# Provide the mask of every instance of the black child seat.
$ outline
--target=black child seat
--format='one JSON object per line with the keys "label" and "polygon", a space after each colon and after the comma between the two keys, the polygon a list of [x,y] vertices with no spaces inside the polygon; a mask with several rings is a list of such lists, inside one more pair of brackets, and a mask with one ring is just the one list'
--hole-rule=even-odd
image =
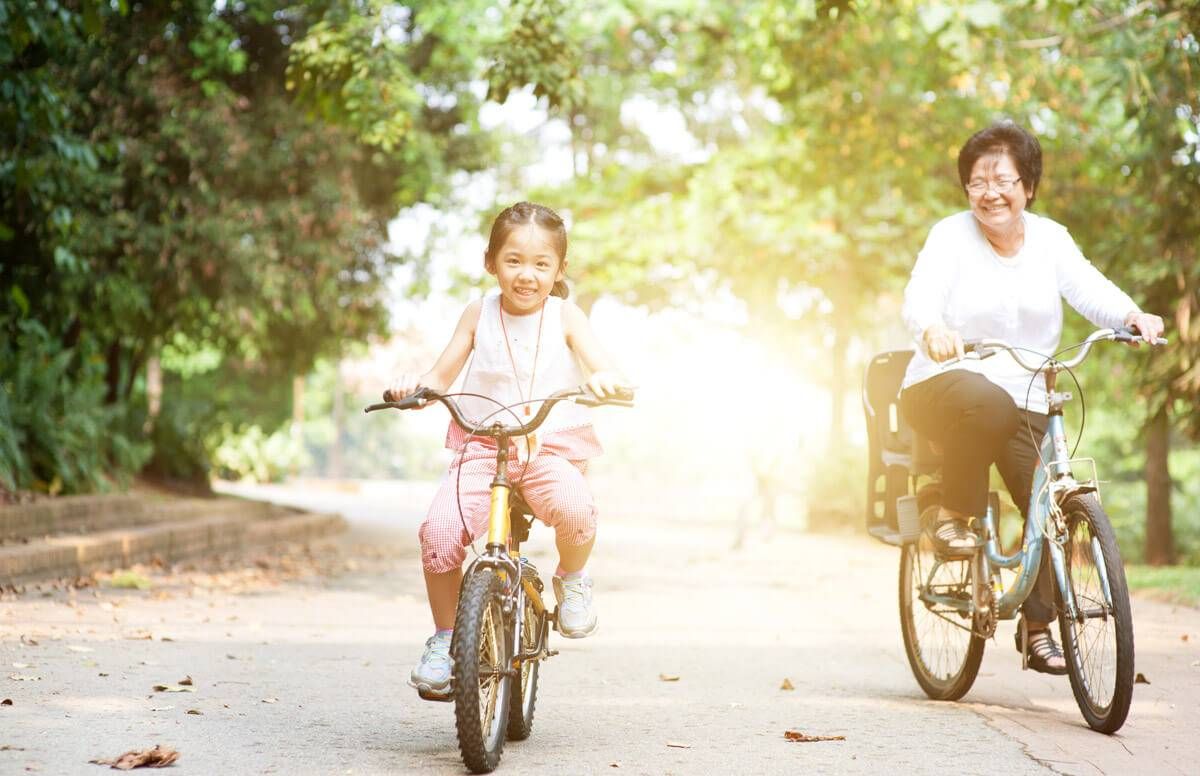
{"label": "black child seat", "polygon": [[898,547],[901,543],[895,499],[909,494],[917,476],[934,474],[940,466],[940,458],[902,419],[899,404],[899,394],[906,368],[913,355],[913,350],[896,350],[876,354],[868,364],[864,375],[862,397],[868,435],[867,530],[875,538]]}

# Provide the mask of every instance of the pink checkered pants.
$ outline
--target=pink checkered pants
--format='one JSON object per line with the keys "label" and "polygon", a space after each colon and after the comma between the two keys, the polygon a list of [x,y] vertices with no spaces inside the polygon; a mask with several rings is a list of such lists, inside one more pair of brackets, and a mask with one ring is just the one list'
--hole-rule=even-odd
{"label": "pink checkered pants", "polygon": [[[431,573],[445,573],[461,567],[466,557],[466,546],[476,537],[486,537],[490,502],[490,485],[496,472],[495,447],[478,440],[471,440],[459,464],[458,457],[445,476],[419,532],[423,569]],[[571,545],[587,544],[595,535],[597,510],[585,477],[587,460],[571,460],[555,453],[548,445],[528,464],[520,464],[512,450],[508,466],[508,476],[538,519],[555,529],[556,537]],[[471,532],[464,529],[464,519]]]}

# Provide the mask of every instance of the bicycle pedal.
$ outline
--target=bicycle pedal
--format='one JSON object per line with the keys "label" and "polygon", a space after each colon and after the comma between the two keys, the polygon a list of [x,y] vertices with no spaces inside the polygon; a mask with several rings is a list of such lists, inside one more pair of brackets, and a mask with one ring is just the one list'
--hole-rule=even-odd
{"label": "bicycle pedal", "polygon": [[427,701],[442,702],[452,702],[453,698],[452,694],[447,694],[443,695],[425,691],[419,689],[418,692],[420,698]]}
{"label": "bicycle pedal", "polygon": [[545,654],[546,658],[557,656],[560,652],[557,650],[547,650]]}

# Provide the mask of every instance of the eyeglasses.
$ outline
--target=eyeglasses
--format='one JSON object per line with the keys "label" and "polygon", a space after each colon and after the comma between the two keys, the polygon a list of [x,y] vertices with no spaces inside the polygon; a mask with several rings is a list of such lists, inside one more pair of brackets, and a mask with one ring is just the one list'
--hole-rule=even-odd
{"label": "eyeglasses", "polygon": [[966,189],[969,194],[973,196],[979,196],[983,195],[990,189],[994,191],[998,194],[1006,194],[1012,191],[1016,184],[1021,181],[1020,177],[1012,179],[1001,179],[990,182],[978,181],[974,181],[966,185]]}

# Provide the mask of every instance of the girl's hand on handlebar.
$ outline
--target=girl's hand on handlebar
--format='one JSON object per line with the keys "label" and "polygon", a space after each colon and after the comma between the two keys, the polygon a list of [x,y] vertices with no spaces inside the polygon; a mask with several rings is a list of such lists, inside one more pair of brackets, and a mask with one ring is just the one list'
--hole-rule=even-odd
{"label": "girl's hand on handlebar", "polygon": [[[1165,326],[1160,316],[1133,310],[1125,317],[1124,325],[1135,329],[1141,336],[1141,341],[1152,343],[1163,334]],[[1136,347],[1140,344],[1140,340],[1133,340],[1129,344]]]}
{"label": "girl's hand on handlebar", "polygon": [[414,393],[422,387],[428,387],[428,375],[419,375],[406,374],[396,377],[383,394],[384,401],[391,402],[401,401]]}
{"label": "girl's hand on handlebar", "polygon": [[956,331],[950,329],[943,324],[937,323],[927,328],[922,335],[923,343],[930,358],[937,362],[943,362],[953,358],[960,358],[964,357],[963,341],[961,335]]}
{"label": "girl's hand on handlebar", "polygon": [[594,372],[587,381],[588,388],[599,398],[604,398],[614,395],[621,389],[630,388],[629,381],[617,372],[609,370]]}

